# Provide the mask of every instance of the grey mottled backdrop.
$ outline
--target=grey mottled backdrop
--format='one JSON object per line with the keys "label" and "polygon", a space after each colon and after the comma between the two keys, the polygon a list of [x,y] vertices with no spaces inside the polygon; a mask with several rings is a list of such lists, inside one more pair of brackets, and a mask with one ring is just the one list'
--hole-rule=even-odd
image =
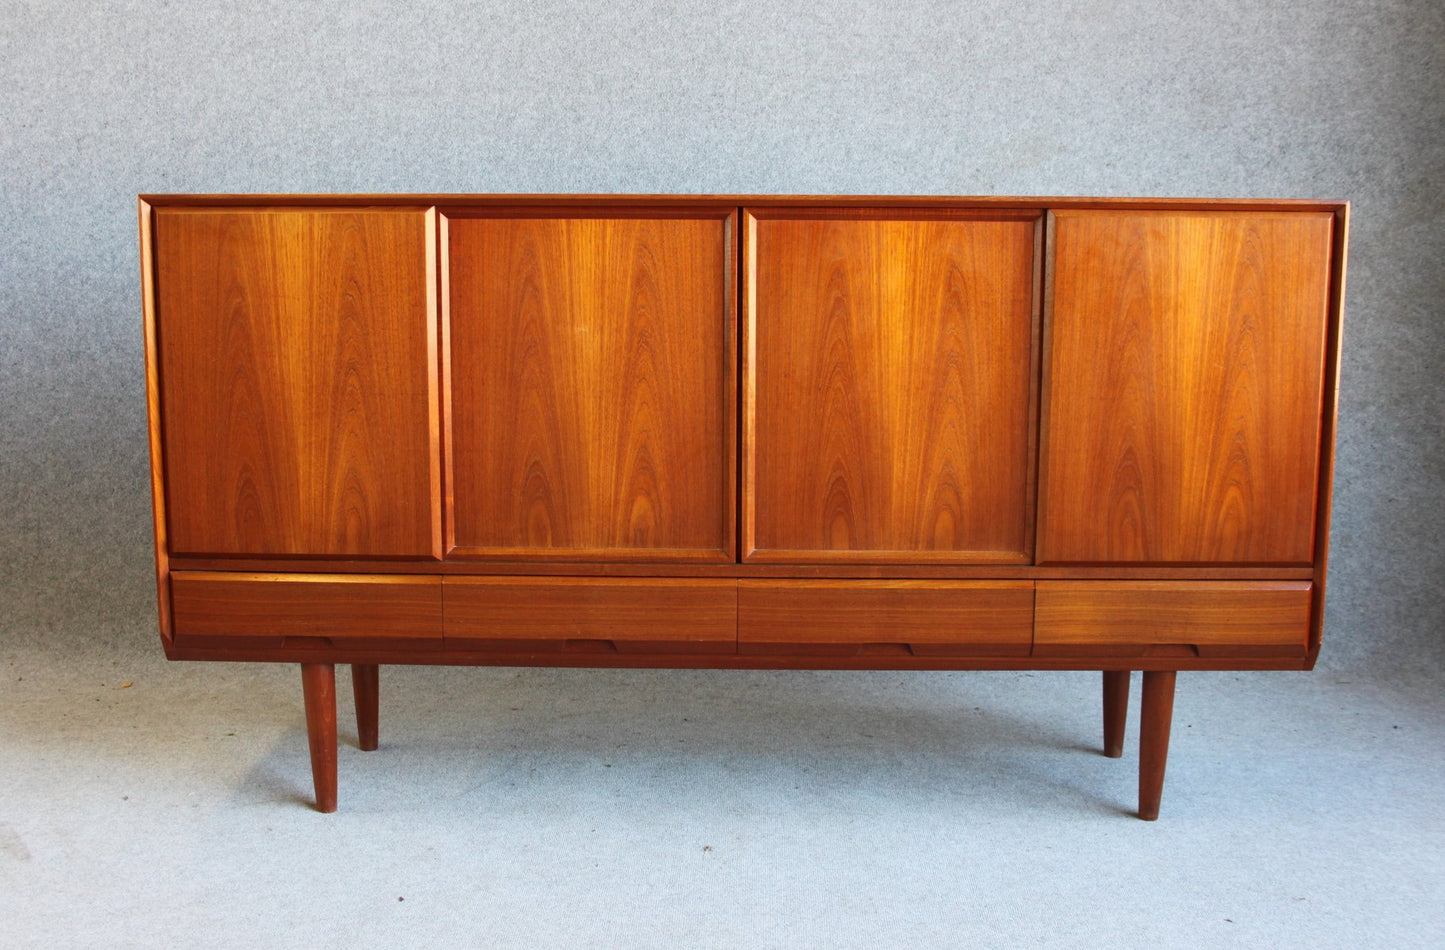
{"label": "grey mottled backdrop", "polygon": [[1345,197],[1354,202],[1330,603],[1323,666],[1435,675],[1443,662],[1445,339],[1445,145],[1445,5],[1436,0],[1286,0],[1282,2],[826,2],[805,5],[678,2],[407,3],[6,2],[0,15],[0,646],[156,651],[134,196],[139,192],[354,191],[1058,194]]}

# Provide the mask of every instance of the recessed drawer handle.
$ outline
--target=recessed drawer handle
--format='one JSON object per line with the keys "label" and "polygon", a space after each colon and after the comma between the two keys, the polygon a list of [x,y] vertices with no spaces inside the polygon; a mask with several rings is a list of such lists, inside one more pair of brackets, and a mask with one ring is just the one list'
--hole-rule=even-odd
{"label": "recessed drawer handle", "polygon": [[614,653],[618,652],[615,642],[610,639],[582,638],[570,638],[564,641],[564,650],[570,652],[601,653]]}
{"label": "recessed drawer handle", "polygon": [[1142,655],[1148,657],[1196,657],[1200,655],[1198,646],[1191,644],[1153,644],[1146,647]]}
{"label": "recessed drawer handle", "polygon": [[904,655],[908,656],[915,655],[911,645],[907,643],[885,642],[876,642],[874,643],[865,643],[860,646],[858,651],[859,655]]}

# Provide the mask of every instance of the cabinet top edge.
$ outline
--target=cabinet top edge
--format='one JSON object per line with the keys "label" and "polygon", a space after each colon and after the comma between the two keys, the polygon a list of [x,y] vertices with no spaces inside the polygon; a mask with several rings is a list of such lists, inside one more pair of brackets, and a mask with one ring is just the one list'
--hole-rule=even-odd
{"label": "cabinet top edge", "polygon": [[1342,199],[1269,198],[1022,196],[880,195],[604,194],[364,194],[254,194],[140,194],[138,200],[152,207],[221,206],[287,206],[324,204],[343,207],[417,205],[444,205],[450,207],[520,206],[610,207],[747,206],[772,209],[783,208],[891,207],[902,208],[983,208],[1028,210],[1073,209],[1165,210],[1245,210],[1344,211],[1350,203]]}

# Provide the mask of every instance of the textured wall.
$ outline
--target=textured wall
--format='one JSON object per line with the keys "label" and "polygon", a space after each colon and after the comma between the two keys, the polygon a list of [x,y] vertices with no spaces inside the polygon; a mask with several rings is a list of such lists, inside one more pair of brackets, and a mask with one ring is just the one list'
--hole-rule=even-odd
{"label": "textured wall", "polygon": [[1351,198],[1354,205],[1330,608],[1322,665],[1433,671],[1442,663],[1445,388],[1442,384],[1445,234],[1441,221],[1445,155],[1445,5],[1433,0],[1234,2],[824,2],[788,11],[775,4],[537,2],[504,4],[333,2],[256,4],[0,2],[0,643],[155,650],[134,196],[139,192],[310,191],[699,192],[1181,195]]}

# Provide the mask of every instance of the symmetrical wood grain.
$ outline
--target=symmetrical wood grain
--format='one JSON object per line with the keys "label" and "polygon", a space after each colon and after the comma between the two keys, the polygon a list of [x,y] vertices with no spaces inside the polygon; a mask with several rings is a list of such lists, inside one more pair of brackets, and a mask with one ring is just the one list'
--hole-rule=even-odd
{"label": "symmetrical wood grain", "polygon": [[1029,654],[1033,624],[1033,584],[1029,582],[784,580],[742,580],[738,582],[738,637],[740,653],[840,654],[938,656],[1023,656]]}
{"label": "symmetrical wood grain", "polygon": [[548,651],[722,653],[735,653],[737,634],[737,593],[735,581],[669,578],[605,578],[449,577],[444,580],[446,642],[450,646],[469,646],[473,648]]}
{"label": "symmetrical wood grain", "polygon": [[744,549],[747,560],[1026,561],[1028,550],[1031,375],[1036,221],[1032,215],[778,214],[749,215],[746,241],[747,331],[744,401]]}
{"label": "symmetrical wood grain", "polygon": [[423,649],[440,648],[442,635],[442,578],[432,576],[284,574],[264,573],[176,572],[172,575],[172,596],[176,637],[187,642],[241,640],[257,644],[281,645],[287,638],[326,638],[334,646],[396,644]]}
{"label": "symmetrical wood grain", "polygon": [[446,220],[450,367],[450,440],[455,556],[518,558],[638,558],[652,560],[730,560],[733,551],[734,435],[733,212],[713,210],[691,216],[570,216],[450,217]]}
{"label": "symmetrical wood grain", "polygon": [[1051,216],[1048,286],[1052,296],[1047,317],[1038,553],[1040,561],[1303,563],[1312,561],[1330,277],[1331,215],[1326,213],[1257,213],[1069,211]]}
{"label": "symmetrical wood grain", "polygon": [[425,210],[159,210],[155,214],[157,309],[169,544],[173,554],[419,556],[439,554],[440,531],[433,215]]}
{"label": "symmetrical wood grain", "polygon": [[1034,656],[1167,656],[1219,658],[1235,656],[1305,656],[1310,618],[1310,582],[1039,581],[1036,594]]}

